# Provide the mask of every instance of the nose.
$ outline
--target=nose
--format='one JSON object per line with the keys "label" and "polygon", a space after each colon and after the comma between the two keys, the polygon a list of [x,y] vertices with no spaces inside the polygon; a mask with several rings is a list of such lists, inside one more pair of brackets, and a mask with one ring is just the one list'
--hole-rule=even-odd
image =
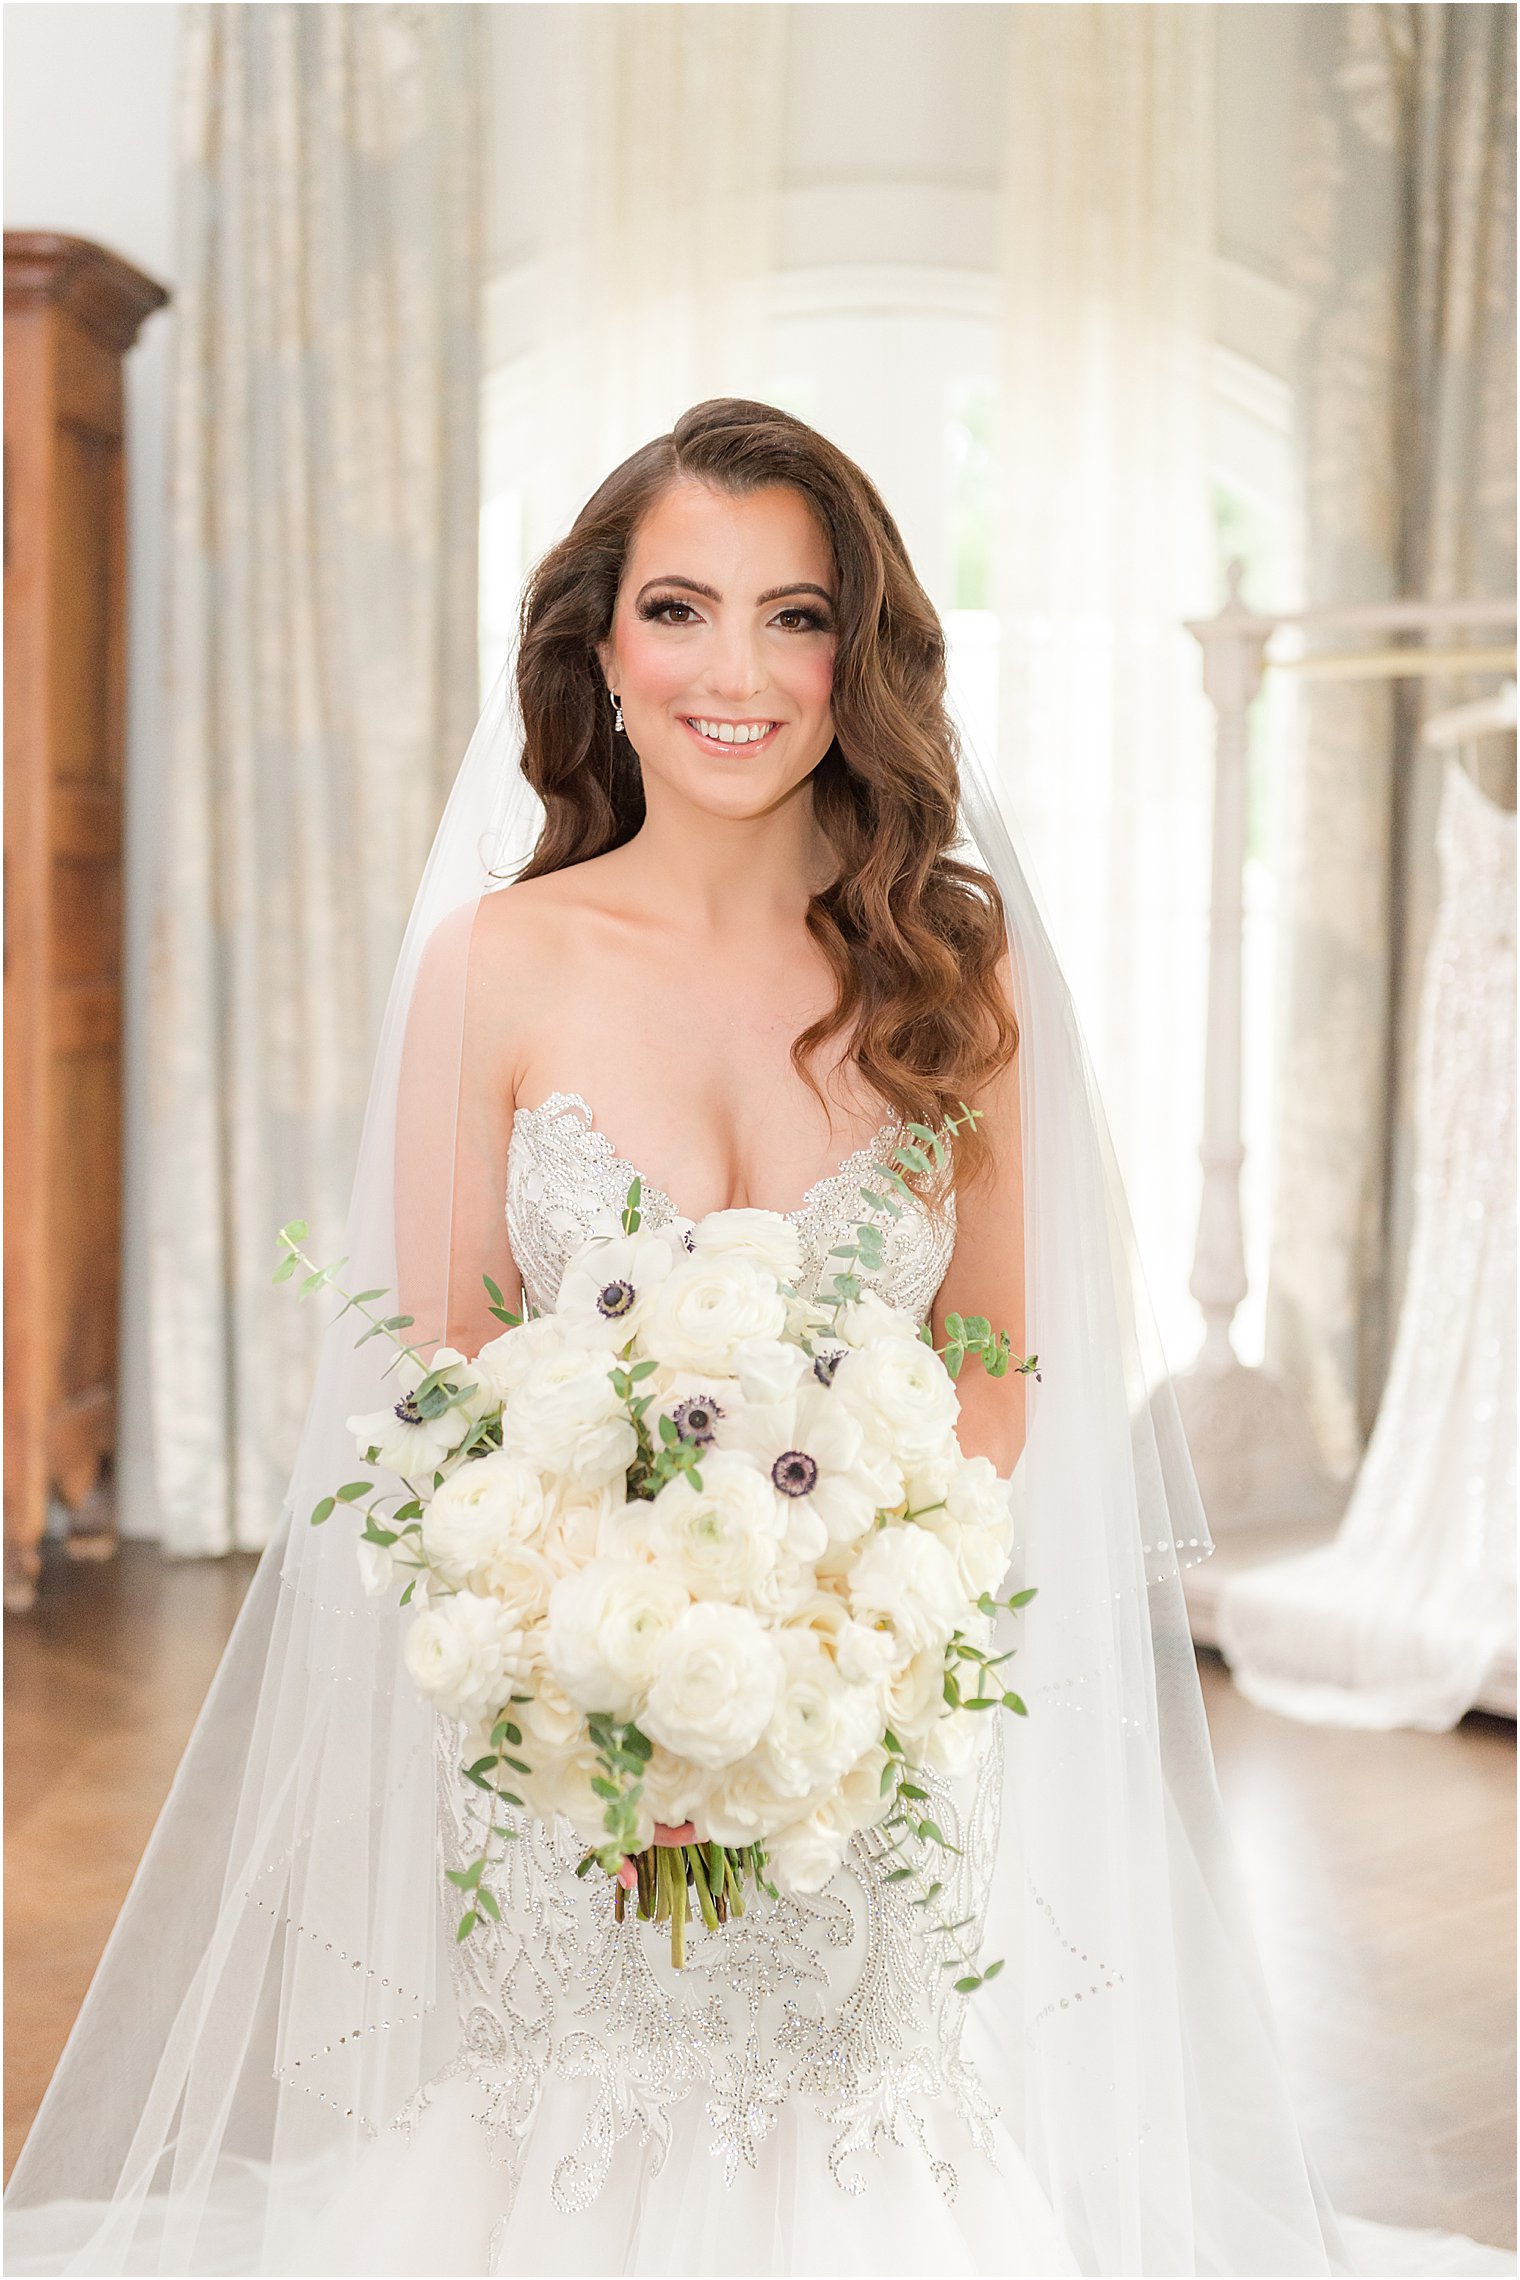
{"label": "nose", "polygon": [[767,676],[759,651],[758,633],[755,628],[736,619],[715,629],[705,680],[714,700],[737,706],[750,703],[764,687]]}

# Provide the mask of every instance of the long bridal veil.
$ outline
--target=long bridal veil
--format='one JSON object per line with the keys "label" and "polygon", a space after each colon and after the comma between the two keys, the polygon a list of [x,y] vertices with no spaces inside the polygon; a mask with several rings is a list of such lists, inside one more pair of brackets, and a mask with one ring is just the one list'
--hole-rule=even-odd
{"label": "long bridal veil", "polygon": [[[985,775],[963,734],[965,835],[998,884],[1006,912],[1021,1040],[1028,1341],[1042,1369],[1030,1387],[1018,1567],[1040,1594],[1019,1624],[1019,1685],[1031,1713],[1010,1735],[987,1951],[1007,1957],[1005,1972],[970,1999],[967,2047],[1010,2120],[1081,2270],[1097,2274],[1512,2271],[1513,2259],[1457,2239],[1337,2222],[1294,2123],[1223,1824],[1178,1572],[1210,1549],[1206,1524],[1139,1271],[1121,1183],[1070,997]],[[431,1717],[400,1668],[404,1612],[364,1592],[345,1516],[313,1527],[312,1506],[355,1468],[346,1420],[397,1398],[384,1336],[356,1344],[354,1314],[333,1309],[288,1495],[146,1855],[15,2172],[7,2202],[10,2272],[276,2273],[298,2271],[313,2215],[459,2040],[434,1839]],[[375,1062],[339,1279],[348,1292],[395,1290],[399,1260],[420,1342],[441,1336],[451,1276],[479,1273],[477,1212],[458,1206],[502,1171],[471,1163],[469,1133],[455,1130],[460,1059],[470,1048],[470,936],[475,909],[526,860],[540,813],[519,766],[521,727],[510,664],[487,703],[438,832],[402,946]]]}

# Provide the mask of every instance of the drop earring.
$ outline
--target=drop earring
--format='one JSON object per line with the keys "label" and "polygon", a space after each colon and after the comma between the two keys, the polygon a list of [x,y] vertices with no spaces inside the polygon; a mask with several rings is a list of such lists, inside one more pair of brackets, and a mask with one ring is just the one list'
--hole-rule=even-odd
{"label": "drop earring", "polygon": [[626,733],[624,726],[624,721],[620,698],[617,692],[608,690],[615,708],[614,733]]}

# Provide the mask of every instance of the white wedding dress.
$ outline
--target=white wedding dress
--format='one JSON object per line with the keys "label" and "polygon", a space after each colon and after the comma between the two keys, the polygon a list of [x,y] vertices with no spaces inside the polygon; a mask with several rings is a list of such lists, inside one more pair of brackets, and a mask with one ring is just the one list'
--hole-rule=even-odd
{"label": "white wedding dress", "polygon": [[[745,1917],[710,1935],[693,1926],[684,1971],[670,1966],[667,1932],[629,1916],[618,1926],[606,1880],[574,1876],[585,1848],[562,1821],[551,1831],[523,1815],[496,1882],[504,1923],[480,1926],[452,1955],[462,2039],[458,2051],[400,2118],[307,2247],[312,2270],[358,2273],[954,2273],[1065,2274],[1078,2268],[973,2055],[976,2000],[954,1993],[919,1913],[884,1878],[879,1836],[857,1835],[848,1866],[813,1900],[752,1899]],[[604,1213],[620,1211],[636,1167],[618,1154],[579,1095],[557,1093],[515,1118],[508,1162],[507,1216],[512,1250],[534,1309],[550,1310],[566,1263]],[[944,1897],[952,1920],[983,1918],[997,1839],[1002,1736],[990,1723],[978,1760],[952,1785],[929,1775],[936,1819],[959,1854]],[[803,1238],[803,1282],[813,1287],[858,1217],[860,1183],[895,1138],[890,1125],[811,1188],[789,1217]],[[954,1243],[954,1203],[938,1223],[920,1206],[892,1224],[876,1288],[924,1321]],[[464,1868],[482,1849],[484,1799],[459,1777],[461,1736],[440,1720],[436,1761],[445,1867]],[[676,1204],[645,1178],[641,1206],[650,1227],[680,1220]]]}

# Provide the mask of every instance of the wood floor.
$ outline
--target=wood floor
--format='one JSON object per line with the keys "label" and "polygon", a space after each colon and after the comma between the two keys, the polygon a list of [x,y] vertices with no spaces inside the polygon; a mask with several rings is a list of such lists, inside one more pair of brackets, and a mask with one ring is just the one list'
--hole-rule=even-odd
{"label": "wood floor", "polygon": [[[1515,2244],[1514,1727],[1477,1716],[1448,1736],[1348,1734],[1298,1726],[1254,1709],[1236,1694],[1220,1662],[1204,1655],[1203,1683],[1227,1813],[1240,1851],[1279,2021],[1281,2047],[1307,2138],[1336,2203],[1352,2213],[1461,2230],[1500,2246]],[[252,1562],[164,1563],[150,1547],[130,1546],[104,1567],[50,1565],[35,1615],[6,1623],[6,2168],[8,2172],[98,1956],[233,1618]]]}

